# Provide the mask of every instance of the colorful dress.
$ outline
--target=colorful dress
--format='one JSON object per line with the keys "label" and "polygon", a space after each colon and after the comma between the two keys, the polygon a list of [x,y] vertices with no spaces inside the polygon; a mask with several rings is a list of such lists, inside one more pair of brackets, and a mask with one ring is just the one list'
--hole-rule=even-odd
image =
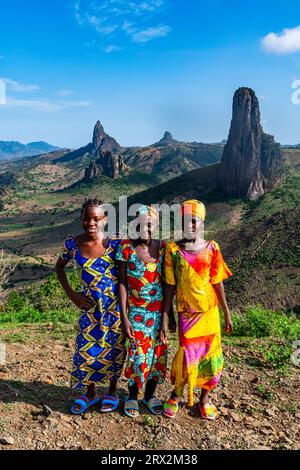
{"label": "colorful dress", "polygon": [[71,384],[73,388],[80,388],[107,380],[117,380],[121,375],[126,356],[125,337],[121,328],[120,312],[118,300],[118,282],[115,261],[116,252],[121,240],[110,240],[103,256],[95,259],[82,257],[74,237],[65,239],[65,246],[61,258],[67,261],[74,258],[82,270],[82,278],[83,294],[95,301],[95,307],[89,310],[83,310],[79,319],[79,330],[76,340],[76,350],[73,360],[74,367],[71,373]]}
{"label": "colorful dress", "polygon": [[161,242],[158,256],[156,262],[144,262],[137,255],[132,241],[126,240],[122,241],[117,254],[116,259],[127,263],[128,303],[128,318],[132,325],[134,330],[134,338],[129,341],[128,359],[125,371],[125,375],[129,380],[129,387],[136,383],[141,390],[149,379],[153,379],[162,384],[166,375],[167,347],[160,340],[159,332],[161,327],[163,303],[162,270],[163,259],[165,248],[165,242]]}
{"label": "colorful dress", "polygon": [[212,284],[219,283],[233,275],[224,261],[218,244],[213,241],[209,242],[205,249],[198,253],[188,253],[173,241],[167,244],[164,266],[165,283],[177,286],[177,301],[179,344],[179,348],[173,361],[171,372],[171,380],[175,387],[176,396],[182,396],[185,384],[188,383],[188,405],[192,407],[194,402],[193,393],[194,387],[212,390],[218,383],[221,375],[223,364],[223,358],[221,344],[220,320],[218,306],[218,299]]}

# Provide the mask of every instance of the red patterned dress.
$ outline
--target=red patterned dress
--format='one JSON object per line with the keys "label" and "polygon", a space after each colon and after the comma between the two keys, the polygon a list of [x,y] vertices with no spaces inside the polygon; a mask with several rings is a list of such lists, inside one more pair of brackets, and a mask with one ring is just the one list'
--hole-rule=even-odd
{"label": "red patterned dress", "polygon": [[128,301],[128,317],[134,329],[134,339],[131,339],[129,344],[128,359],[125,372],[125,376],[129,379],[129,387],[136,383],[141,390],[149,379],[154,379],[159,383],[163,383],[166,374],[167,352],[167,346],[160,341],[159,334],[162,320],[163,298],[162,275],[162,268],[165,249],[165,242],[161,240],[158,256],[156,262],[145,262],[140,259],[137,254],[133,242],[129,240],[123,240],[120,245],[115,259],[127,263]]}

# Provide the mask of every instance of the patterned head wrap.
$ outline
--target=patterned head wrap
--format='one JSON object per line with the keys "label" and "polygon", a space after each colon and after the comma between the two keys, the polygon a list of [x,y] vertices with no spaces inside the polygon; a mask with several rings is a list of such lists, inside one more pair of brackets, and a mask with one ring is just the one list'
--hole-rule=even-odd
{"label": "patterned head wrap", "polygon": [[191,215],[199,218],[203,221],[205,221],[206,215],[206,209],[203,203],[200,201],[194,199],[192,200],[188,200],[182,203],[181,208],[182,215]]}
{"label": "patterned head wrap", "polygon": [[157,210],[151,206],[141,205],[138,209],[136,213],[136,216],[139,216],[146,215],[152,218],[156,221],[158,220],[159,216],[159,214]]}

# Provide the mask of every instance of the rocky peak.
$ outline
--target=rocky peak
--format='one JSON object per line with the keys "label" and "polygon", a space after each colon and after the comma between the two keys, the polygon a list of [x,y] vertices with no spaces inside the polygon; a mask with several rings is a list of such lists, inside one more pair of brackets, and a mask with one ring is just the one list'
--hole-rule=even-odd
{"label": "rocky peak", "polygon": [[105,132],[103,127],[99,120],[97,122],[94,129],[93,136],[92,147],[92,151],[93,155],[100,154],[102,150],[103,151],[117,151],[120,147],[120,146],[116,141],[115,139],[111,137]]}
{"label": "rocky peak", "polygon": [[275,185],[280,177],[282,165],[282,156],[279,144],[276,144],[274,138],[264,133],[262,128],[260,116],[259,103],[254,91],[249,88],[240,88],[234,93],[233,104],[233,112],[229,136],[225,146],[221,162],[221,184],[226,194],[236,197],[251,199],[256,199],[261,196]]}
{"label": "rocky peak", "polygon": [[165,145],[174,144],[178,142],[175,140],[170,132],[166,131],[164,134],[163,138],[158,142],[154,145],[158,146],[162,146]]}
{"label": "rocky peak", "polygon": [[98,176],[103,175],[107,176],[114,179],[120,176],[129,175],[129,169],[125,163],[122,155],[118,154],[114,154],[111,152],[106,150],[102,150],[98,159],[90,163],[90,165],[86,168],[85,172],[84,181],[87,182]]}

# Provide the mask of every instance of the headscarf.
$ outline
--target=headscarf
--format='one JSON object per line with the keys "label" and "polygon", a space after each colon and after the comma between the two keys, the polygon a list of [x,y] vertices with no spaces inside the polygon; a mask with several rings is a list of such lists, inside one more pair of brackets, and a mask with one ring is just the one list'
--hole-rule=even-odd
{"label": "headscarf", "polygon": [[181,212],[183,216],[186,215],[191,215],[199,218],[203,221],[205,221],[206,215],[206,209],[203,203],[200,201],[193,199],[192,200],[188,200],[182,203],[181,206]]}
{"label": "headscarf", "polygon": [[155,208],[151,206],[141,205],[138,209],[136,213],[136,216],[139,216],[146,215],[152,218],[157,221],[159,217],[159,213],[158,212]]}

